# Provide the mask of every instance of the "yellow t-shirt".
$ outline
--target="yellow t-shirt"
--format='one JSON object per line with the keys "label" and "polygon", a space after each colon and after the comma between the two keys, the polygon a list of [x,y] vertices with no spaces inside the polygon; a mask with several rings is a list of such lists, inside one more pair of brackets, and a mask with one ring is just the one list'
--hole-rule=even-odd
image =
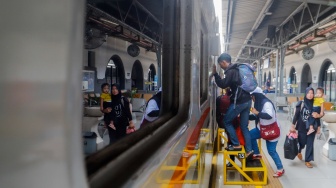
{"label": "yellow t-shirt", "polygon": [[323,102],[325,102],[323,98],[321,97],[317,98],[319,97],[315,97],[314,99],[313,106],[321,106]]}
{"label": "yellow t-shirt", "polygon": [[111,94],[110,93],[106,94],[108,93],[102,93],[101,95],[101,99],[102,98],[104,102],[110,102],[113,100],[111,98]]}

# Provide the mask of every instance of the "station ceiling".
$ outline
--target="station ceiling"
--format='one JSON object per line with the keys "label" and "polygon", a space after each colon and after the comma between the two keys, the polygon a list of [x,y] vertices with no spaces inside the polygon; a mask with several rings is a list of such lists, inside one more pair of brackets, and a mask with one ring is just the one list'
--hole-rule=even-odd
{"label": "station ceiling", "polygon": [[[333,37],[333,30],[325,32],[320,28],[329,23],[333,23],[335,19],[335,12],[336,1],[324,0],[222,0],[222,30],[225,46],[224,51],[230,54],[234,57],[234,61],[243,61],[252,62],[259,59],[266,54],[275,49],[280,48],[286,48],[286,54],[294,53],[309,45],[313,45],[323,41],[328,37]],[[323,32],[324,35],[318,39],[317,34]],[[307,37],[315,38],[308,41]],[[331,27],[336,24],[330,24]]]}
{"label": "station ceiling", "polygon": [[[286,48],[286,54],[294,53],[309,45],[314,45],[329,38],[334,37],[336,28],[336,0],[222,0],[222,31],[224,39],[224,51],[229,53],[233,57],[235,61],[243,61],[252,62],[261,58],[275,49],[282,48]],[[162,43],[163,7],[164,0],[87,0],[86,25],[86,33],[94,33],[91,28],[100,30],[107,36],[117,37],[138,45],[150,51],[157,51],[157,46]]]}

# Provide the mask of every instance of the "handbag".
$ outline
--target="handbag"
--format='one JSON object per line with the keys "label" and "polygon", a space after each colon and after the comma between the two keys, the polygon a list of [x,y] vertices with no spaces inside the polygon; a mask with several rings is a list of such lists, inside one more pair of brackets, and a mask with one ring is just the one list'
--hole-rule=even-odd
{"label": "handbag", "polygon": [[278,138],[280,135],[280,129],[277,123],[277,121],[275,121],[275,122],[269,125],[261,125],[260,123],[260,132],[261,138],[265,139],[266,140],[272,140]]}
{"label": "handbag", "polygon": [[127,127],[126,132],[126,134],[129,134],[135,132],[135,128],[131,128]]}
{"label": "handbag", "polygon": [[291,133],[287,135],[286,134],[286,138],[284,144],[284,158],[293,160],[297,155],[298,153],[298,141],[297,134],[295,133]]}

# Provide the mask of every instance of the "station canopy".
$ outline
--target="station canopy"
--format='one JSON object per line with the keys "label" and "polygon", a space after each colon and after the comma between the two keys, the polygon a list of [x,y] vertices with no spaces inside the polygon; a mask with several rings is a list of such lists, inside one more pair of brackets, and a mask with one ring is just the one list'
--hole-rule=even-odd
{"label": "station canopy", "polygon": [[228,53],[233,57],[233,61],[243,61],[252,62],[260,59],[264,56],[277,49],[284,48],[286,55],[297,52],[308,46],[312,46],[325,41],[335,38],[336,30],[336,24],[335,20],[336,16],[336,1],[326,0],[222,0],[222,31],[224,39],[224,51]]}
{"label": "station canopy", "polygon": [[[239,61],[252,62],[261,59],[277,49],[285,49],[286,55],[297,52],[308,46],[312,46],[331,39],[335,39],[336,29],[336,0],[222,0],[222,31],[224,42],[222,51],[229,53],[233,57],[233,61]],[[136,44],[150,51],[157,52],[158,46],[162,43],[163,7],[164,0],[88,0],[86,12],[86,31],[85,35],[92,35],[95,28],[108,36],[116,37]]]}

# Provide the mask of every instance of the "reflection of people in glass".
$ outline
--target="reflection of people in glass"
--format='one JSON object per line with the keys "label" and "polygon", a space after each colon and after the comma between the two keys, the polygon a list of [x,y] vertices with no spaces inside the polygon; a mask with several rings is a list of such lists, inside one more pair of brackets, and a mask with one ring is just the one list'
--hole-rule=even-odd
{"label": "reflection of people in glass", "polygon": [[148,101],[145,112],[143,116],[142,122],[140,126],[141,128],[146,126],[148,123],[152,122],[158,118],[159,117],[161,101],[161,88],[160,86],[159,92],[156,94],[150,99]]}
{"label": "reflection of people in glass", "polygon": [[91,76],[88,80],[88,89],[90,90],[94,90],[94,82],[92,77]]}
{"label": "reflection of people in glass", "polygon": [[[111,101],[111,96],[109,88],[109,84],[107,83],[103,83],[101,87],[102,90],[100,104],[100,109],[104,114],[104,126],[106,126],[110,124],[111,120],[111,114],[112,108],[110,107],[111,105],[112,99]],[[116,130],[115,126],[112,124],[111,128],[115,130]]]}
{"label": "reflection of people in glass", "polygon": [[[132,120],[132,116],[130,108],[130,104],[129,100],[121,95],[121,91],[119,86],[116,84],[111,85],[112,91],[111,99],[112,97],[111,108],[112,108],[111,115],[112,120],[111,121],[110,126],[107,127],[109,132],[110,142],[110,144],[120,139],[125,136],[126,136],[126,132],[127,126],[130,128],[134,128],[134,125]],[[116,127],[116,130],[112,129],[113,125]]]}

